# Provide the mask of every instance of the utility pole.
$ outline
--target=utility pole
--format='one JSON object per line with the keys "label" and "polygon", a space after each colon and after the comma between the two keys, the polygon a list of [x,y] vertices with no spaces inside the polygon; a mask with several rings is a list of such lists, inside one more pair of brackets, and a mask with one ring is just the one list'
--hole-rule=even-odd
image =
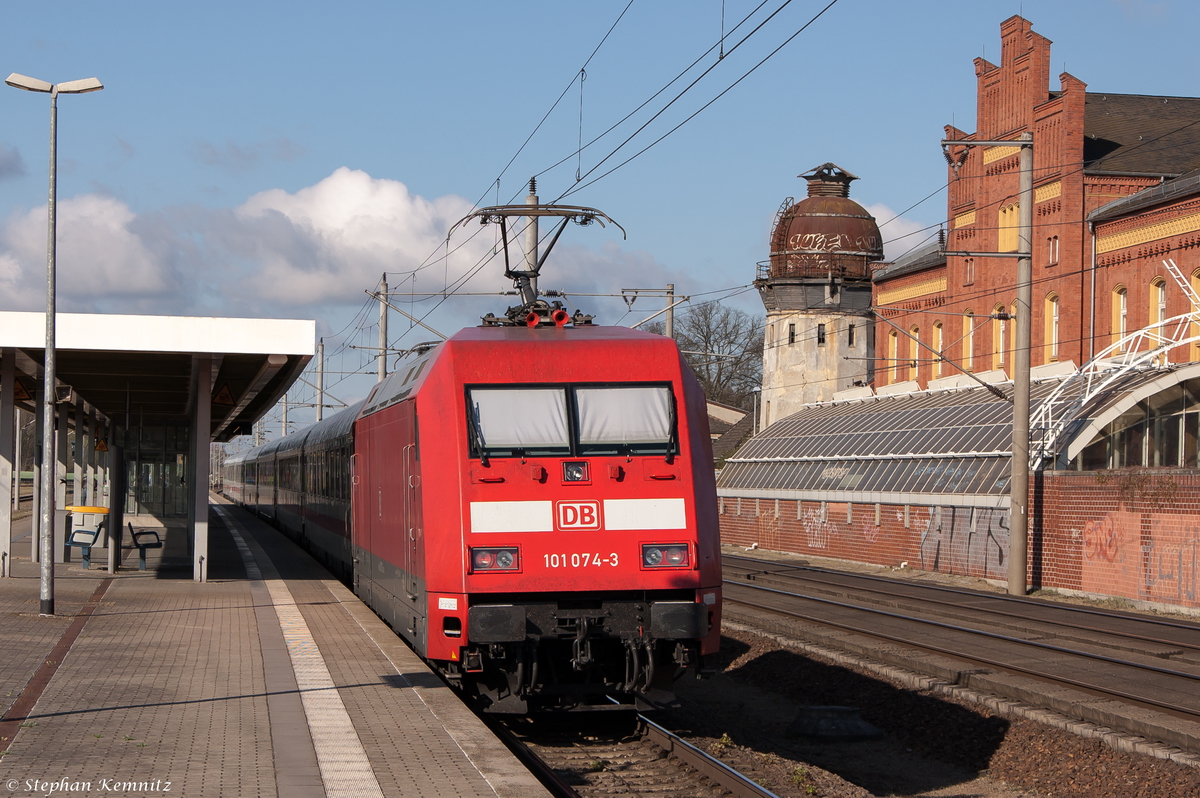
{"label": "utility pole", "polygon": [[377,359],[377,381],[382,382],[387,377],[387,336],[388,286],[385,272],[381,277],[378,296],[379,302],[379,351]]}
{"label": "utility pole", "polygon": [[281,437],[288,435],[288,400],[286,392],[282,398],[282,426]]}
{"label": "utility pole", "polygon": [[323,417],[324,393],[323,367],[324,365],[324,352],[323,337],[318,342],[317,387],[316,421],[321,421]]}
{"label": "utility pole", "polygon": [[1012,451],[1010,486],[1010,532],[1008,594],[1024,596],[1027,592],[1029,453],[1031,338],[1032,271],[1033,167],[1032,132],[1024,132],[1021,137],[1019,160],[1020,176],[1016,314],[1016,350],[1014,354],[1014,381]]}
{"label": "utility pole", "polygon": [[[1013,412],[1009,487],[1010,497],[1010,537],[1008,553],[1008,594],[1022,596],[1027,594],[1029,460],[1032,274],[1033,174],[1033,135],[1027,131],[1020,138],[1011,140],[943,140],[941,144],[956,173],[965,159],[954,162],[949,155],[948,147],[1019,147],[1019,194],[1017,259],[1016,334],[1013,370]],[[946,257],[1013,257],[1014,253],[944,251]]]}
{"label": "utility pole", "polygon": [[668,309],[665,318],[665,336],[669,338],[673,338],[674,324],[674,284],[667,284],[666,289],[666,300]]}

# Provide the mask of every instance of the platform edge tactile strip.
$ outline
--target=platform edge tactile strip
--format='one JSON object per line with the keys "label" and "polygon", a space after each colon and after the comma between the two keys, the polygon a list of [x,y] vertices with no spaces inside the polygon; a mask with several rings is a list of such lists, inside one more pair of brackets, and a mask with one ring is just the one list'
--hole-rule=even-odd
{"label": "platform edge tactile strip", "polygon": [[[350,616],[346,621],[375,653],[383,667],[394,672],[397,684],[402,684],[425,710],[454,752],[480,779],[479,787],[498,798],[537,798],[548,795],[544,787],[458,698],[428,668],[404,642],[345,586],[322,571],[323,577],[307,574],[288,591],[290,606],[298,613],[311,614],[313,608],[307,605],[317,598],[306,585],[321,586],[321,603],[334,599],[329,608]],[[238,527],[252,550],[263,557],[267,584],[276,584],[271,579],[278,576],[269,557],[293,552],[319,570],[292,542],[260,522],[214,498],[213,506],[231,528]],[[306,622],[317,641],[321,640],[310,616]],[[301,601],[294,589],[301,589],[305,596]],[[320,656],[320,647],[314,641],[313,650]],[[383,776],[376,772],[380,786],[384,785]],[[332,684],[340,677],[329,675]],[[333,667],[329,665],[325,672],[331,674]],[[285,581],[277,582],[286,588]]]}

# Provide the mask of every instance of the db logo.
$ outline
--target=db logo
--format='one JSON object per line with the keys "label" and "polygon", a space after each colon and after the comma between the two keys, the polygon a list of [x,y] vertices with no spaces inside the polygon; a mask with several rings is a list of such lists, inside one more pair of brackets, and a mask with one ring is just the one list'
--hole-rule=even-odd
{"label": "db logo", "polygon": [[598,501],[561,501],[556,503],[557,528],[561,530],[597,530],[601,529],[600,508]]}

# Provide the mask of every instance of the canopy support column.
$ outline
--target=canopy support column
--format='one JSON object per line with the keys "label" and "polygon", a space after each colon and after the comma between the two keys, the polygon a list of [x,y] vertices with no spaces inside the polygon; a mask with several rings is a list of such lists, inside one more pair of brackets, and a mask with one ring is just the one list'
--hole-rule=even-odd
{"label": "canopy support column", "polygon": [[193,496],[189,503],[191,507],[191,525],[193,532],[193,581],[206,582],[208,570],[208,500],[209,489],[212,375],[212,356],[197,357],[197,378],[194,383],[195,395],[192,399],[193,410],[191,442],[192,452]]}
{"label": "canopy support column", "polygon": [[14,409],[15,349],[6,347],[0,353],[0,578],[11,576],[12,547],[11,534],[12,525],[14,477],[16,477],[16,491],[19,492],[19,463],[15,461],[14,438],[15,413]]}

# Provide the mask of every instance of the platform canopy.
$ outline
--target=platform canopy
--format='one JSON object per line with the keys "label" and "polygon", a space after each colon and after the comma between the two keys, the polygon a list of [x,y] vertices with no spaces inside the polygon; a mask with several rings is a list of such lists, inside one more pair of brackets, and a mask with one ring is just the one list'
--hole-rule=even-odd
{"label": "platform canopy", "polygon": [[[123,421],[126,411],[152,418],[190,417],[197,386],[204,384],[198,364],[209,361],[211,394],[210,441],[223,442],[245,432],[281,398],[315,354],[315,321],[301,320],[118,315],[58,313],[56,324],[56,371],[59,385],[71,387],[79,398],[110,419]],[[0,349],[15,351],[19,395],[34,396],[41,376],[45,335],[43,312],[0,312]],[[33,401],[17,399],[32,410]]]}
{"label": "platform canopy", "polygon": [[[42,425],[53,424],[57,469],[54,530],[65,530],[66,475],[74,474],[74,503],[108,508],[109,571],[116,571],[126,525],[163,527],[171,519],[185,519],[189,533],[186,549],[196,581],[207,580],[208,543],[209,442],[223,442],[248,431],[286,393],[315,354],[315,321],[299,320],[78,314],[57,313],[55,350],[56,400],[51,406],[38,401],[44,380],[45,316],[39,312],[0,312],[0,563],[12,559],[11,478],[14,469],[14,404],[36,412]],[[48,534],[35,513],[30,556],[37,560],[42,535]],[[68,445],[68,427],[74,426],[77,442],[91,438],[83,447]],[[40,418],[46,407],[53,407],[54,420]],[[53,571],[43,565],[44,579],[53,580]],[[56,559],[63,544],[52,543]]]}

